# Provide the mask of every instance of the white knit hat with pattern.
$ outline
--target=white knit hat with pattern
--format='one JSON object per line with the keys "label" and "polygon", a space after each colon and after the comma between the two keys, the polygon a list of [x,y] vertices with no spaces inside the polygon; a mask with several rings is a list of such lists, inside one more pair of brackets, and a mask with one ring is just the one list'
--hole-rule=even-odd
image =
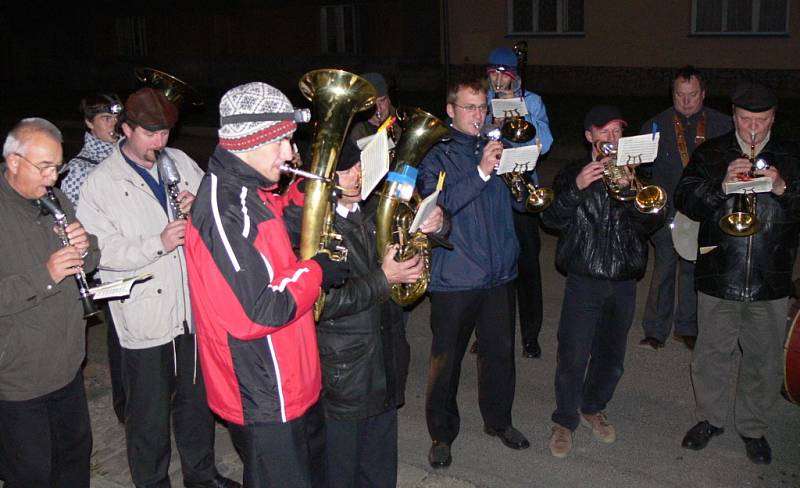
{"label": "white knit hat with pattern", "polygon": [[[294,110],[290,101],[281,91],[263,82],[251,82],[234,88],[225,93],[221,99],[219,109],[221,120],[221,127],[219,131],[219,145],[232,152],[242,152],[249,151],[289,136],[295,131],[297,125],[292,116]],[[267,114],[282,114],[279,120],[251,120],[260,118],[270,118]]]}

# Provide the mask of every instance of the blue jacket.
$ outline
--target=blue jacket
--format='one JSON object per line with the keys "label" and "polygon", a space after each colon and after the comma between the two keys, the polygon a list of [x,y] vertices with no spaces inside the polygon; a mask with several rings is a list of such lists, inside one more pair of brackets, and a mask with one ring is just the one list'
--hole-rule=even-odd
{"label": "blue jacket", "polygon": [[[525,116],[526,120],[534,125],[536,129],[536,134],[542,145],[541,154],[549,152],[553,142],[553,136],[549,127],[549,121],[544,103],[540,96],[532,92],[525,90],[525,94],[524,98],[529,114]],[[513,147],[528,145],[537,143],[535,137],[532,141],[525,143],[513,143],[504,141]],[[491,101],[497,97],[493,87],[490,87],[487,94],[487,99]],[[491,109],[487,115],[487,121],[492,119]]]}
{"label": "blue jacket", "polygon": [[460,132],[451,126],[453,135],[451,141],[440,143],[433,147],[420,164],[418,186],[421,195],[426,196],[434,192],[440,170],[446,173],[445,186],[438,199],[438,203],[451,217],[452,230],[449,239],[454,248],[450,250],[440,247],[433,248],[430,291],[459,291],[492,288],[512,281],[517,276],[517,261],[519,249],[512,218],[513,206],[523,210],[525,205],[514,202],[509,190],[501,178],[493,173],[487,182],[481,178],[477,169],[485,143],[476,137]]}

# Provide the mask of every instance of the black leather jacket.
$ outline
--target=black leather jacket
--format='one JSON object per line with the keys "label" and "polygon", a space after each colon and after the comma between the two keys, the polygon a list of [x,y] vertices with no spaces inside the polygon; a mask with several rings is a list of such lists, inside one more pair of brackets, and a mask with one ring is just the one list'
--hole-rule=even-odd
{"label": "black leather jacket", "polygon": [[336,215],[333,226],[343,237],[343,243],[348,249],[348,259],[351,275],[342,287],[330,289],[326,297],[325,306],[317,330],[323,377],[323,390],[322,401],[327,417],[342,419],[359,419],[379,414],[403,404],[410,350],[405,334],[401,308],[390,299],[390,287],[378,262],[375,231],[376,198],[361,204],[360,216],[346,218]]}
{"label": "black leather jacket", "polygon": [[576,184],[576,178],[582,168],[588,164],[589,157],[572,163],[562,169],[557,175],[553,185],[556,197],[552,205],[542,213],[542,221],[546,226],[560,231],[556,255],[556,264],[561,273],[587,276],[598,279],[621,280],[638,279],[645,274],[648,252],[647,236],[664,224],[666,209],[654,215],[638,213],[632,202],[621,202],[610,197],[602,180],[596,181],[583,190],[579,190]]}
{"label": "black leather jacket", "polygon": [[734,237],[724,233],[719,226],[719,220],[733,209],[735,197],[723,194],[722,183],[730,162],[743,156],[733,130],[700,146],[693,154],[690,162],[684,170],[676,192],[676,207],[693,220],[701,222],[698,240],[699,247],[717,246],[713,251],[699,255],[695,270],[695,281],[697,290],[715,297],[738,301],[771,300],[788,296],[792,289],[791,276],[800,230],[800,161],[797,146],[771,139],[760,154],[768,158],[787,183],[786,191],[779,197],[772,193],[763,193],[756,196],[756,214],[761,223],[761,229],[751,237]]}

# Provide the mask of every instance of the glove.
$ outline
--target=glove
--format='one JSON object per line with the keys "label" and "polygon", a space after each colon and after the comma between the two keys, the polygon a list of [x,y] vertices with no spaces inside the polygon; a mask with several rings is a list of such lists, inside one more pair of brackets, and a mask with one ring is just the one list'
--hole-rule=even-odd
{"label": "glove", "polygon": [[333,261],[327,253],[321,252],[310,258],[319,264],[322,269],[323,277],[321,286],[326,293],[330,288],[341,285],[349,277],[350,271],[349,264],[345,261]]}

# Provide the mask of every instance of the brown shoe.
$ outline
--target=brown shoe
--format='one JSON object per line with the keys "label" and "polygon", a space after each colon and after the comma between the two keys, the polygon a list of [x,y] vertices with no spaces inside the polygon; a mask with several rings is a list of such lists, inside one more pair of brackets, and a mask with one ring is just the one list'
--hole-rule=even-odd
{"label": "brown shoe", "polygon": [[549,448],[552,455],[557,458],[565,458],[573,448],[573,441],[574,433],[569,429],[559,424],[555,424],[552,428],[552,432],[549,441]]}
{"label": "brown shoe", "polygon": [[595,438],[605,443],[613,443],[616,438],[615,428],[608,422],[607,415],[603,411],[590,415],[581,413],[581,424],[588,428],[590,428]]}

